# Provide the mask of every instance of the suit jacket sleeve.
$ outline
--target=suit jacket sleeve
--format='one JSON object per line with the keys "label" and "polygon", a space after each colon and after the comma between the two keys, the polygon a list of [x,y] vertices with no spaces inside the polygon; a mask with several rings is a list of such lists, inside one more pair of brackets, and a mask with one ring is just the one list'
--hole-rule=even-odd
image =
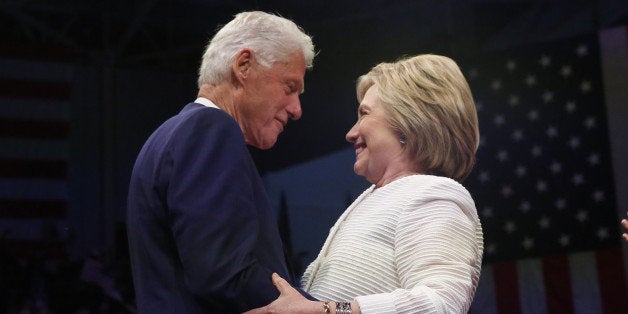
{"label": "suit jacket sleeve", "polygon": [[[223,113],[215,110],[202,110],[186,121],[187,127],[180,128],[173,136],[166,156],[162,162],[161,184],[170,212],[170,225],[183,269],[186,285],[194,294],[212,303],[232,306],[231,310],[243,311],[270,303],[279,295],[271,280],[271,272],[277,272],[284,277],[288,276],[274,216],[269,207],[266,197],[260,189],[261,180],[244,142],[240,129],[234,121]],[[274,256],[259,256],[264,239],[269,241],[267,254]],[[274,234],[267,235],[267,229],[274,230]],[[265,264],[260,263],[260,257],[264,260]],[[269,259],[275,265],[268,265]]]}

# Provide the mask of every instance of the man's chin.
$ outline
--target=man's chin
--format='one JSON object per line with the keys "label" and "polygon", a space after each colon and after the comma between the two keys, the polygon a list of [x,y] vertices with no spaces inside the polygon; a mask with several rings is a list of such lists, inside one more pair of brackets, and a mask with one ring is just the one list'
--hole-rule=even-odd
{"label": "man's chin", "polygon": [[273,147],[275,143],[271,143],[273,144],[258,146],[257,148],[261,149],[262,150],[267,150]]}
{"label": "man's chin", "polygon": [[267,139],[263,140],[258,143],[254,144],[250,144],[250,145],[262,150],[266,150],[271,148],[276,144],[277,140],[276,136],[274,139]]}
{"label": "man's chin", "polygon": [[245,135],[245,141],[247,145],[254,147],[258,149],[265,150],[272,148],[276,144],[280,132],[268,134],[265,135],[263,132],[257,133],[258,136],[249,136],[248,139]]}

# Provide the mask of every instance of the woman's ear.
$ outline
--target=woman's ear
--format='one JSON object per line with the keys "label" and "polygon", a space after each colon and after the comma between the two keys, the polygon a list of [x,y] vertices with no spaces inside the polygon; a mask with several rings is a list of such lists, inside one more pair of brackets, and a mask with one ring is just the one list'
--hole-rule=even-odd
{"label": "woman's ear", "polygon": [[407,138],[405,134],[401,134],[399,138],[400,143],[402,144],[406,144],[407,142]]}

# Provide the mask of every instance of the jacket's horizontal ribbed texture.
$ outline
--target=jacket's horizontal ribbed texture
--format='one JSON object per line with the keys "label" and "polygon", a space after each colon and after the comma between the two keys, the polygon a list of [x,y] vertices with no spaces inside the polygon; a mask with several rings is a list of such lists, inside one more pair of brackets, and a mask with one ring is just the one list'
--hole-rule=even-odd
{"label": "jacket's horizontal ribbed texture", "polygon": [[399,179],[380,188],[370,187],[346,210],[331,229],[328,237],[316,260],[308,266],[302,280],[303,288],[317,299],[339,301],[357,300],[363,313],[466,313],[472,301],[479,279],[483,248],[483,234],[473,200],[465,188],[453,180],[442,177],[423,175],[414,175]]}

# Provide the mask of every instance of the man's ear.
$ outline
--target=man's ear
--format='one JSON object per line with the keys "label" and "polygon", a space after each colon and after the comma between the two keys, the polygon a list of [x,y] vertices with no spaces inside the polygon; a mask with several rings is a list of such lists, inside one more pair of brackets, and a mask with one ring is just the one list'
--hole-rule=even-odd
{"label": "man's ear", "polygon": [[238,53],[234,59],[232,69],[236,80],[240,81],[248,76],[251,70],[254,60],[253,52],[248,49],[241,49]]}

